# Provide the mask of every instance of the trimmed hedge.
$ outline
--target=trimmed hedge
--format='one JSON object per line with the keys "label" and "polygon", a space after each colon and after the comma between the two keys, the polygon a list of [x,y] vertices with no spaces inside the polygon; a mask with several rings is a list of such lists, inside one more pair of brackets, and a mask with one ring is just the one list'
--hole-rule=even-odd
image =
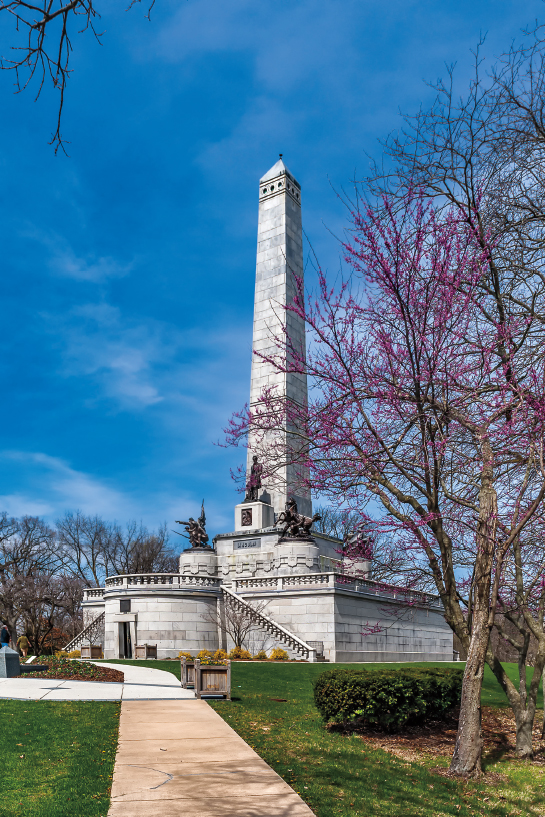
{"label": "trimmed hedge", "polygon": [[314,681],[314,699],[316,707],[325,720],[341,723],[358,719],[364,725],[396,732],[411,724],[442,719],[460,701],[463,675],[463,669],[447,668],[416,668],[385,670],[366,670],[336,669],[324,672]]}

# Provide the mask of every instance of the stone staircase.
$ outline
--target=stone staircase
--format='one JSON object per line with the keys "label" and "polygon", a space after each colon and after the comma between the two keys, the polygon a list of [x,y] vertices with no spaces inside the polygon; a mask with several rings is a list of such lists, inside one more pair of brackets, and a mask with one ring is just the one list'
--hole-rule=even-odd
{"label": "stone staircase", "polygon": [[74,638],[69,643],[63,647],[63,651],[69,652],[78,648],[85,642],[93,643],[97,635],[102,635],[104,629],[105,619],[105,613],[103,611],[83,630]]}
{"label": "stone staircase", "polygon": [[316,649],[271,619],[263,613],[256,611],[252,605],[240,596],[222,585],[222,591],[224,599],[228,600],[237,610],[244,610],[259,628],[267,632],[278,641],[284,644],[310,662],[316,662]]}

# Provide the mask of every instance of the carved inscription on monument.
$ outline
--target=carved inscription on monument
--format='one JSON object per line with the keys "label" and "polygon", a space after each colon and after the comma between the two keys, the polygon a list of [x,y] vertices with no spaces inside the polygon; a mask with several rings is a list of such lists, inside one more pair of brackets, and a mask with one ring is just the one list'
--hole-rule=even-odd
{"label": "carved inscription on monument", "polygon": [[241,526],[252,526],[252,509],[250,508],[248,509],[242,509],[241,516]]}
{"label": "carved inscription on monument", "polygon": [[252,540],[238,540],[233,543],[234,550],[249,549],[255,549],[261,547],[261,539],[254,539]]}

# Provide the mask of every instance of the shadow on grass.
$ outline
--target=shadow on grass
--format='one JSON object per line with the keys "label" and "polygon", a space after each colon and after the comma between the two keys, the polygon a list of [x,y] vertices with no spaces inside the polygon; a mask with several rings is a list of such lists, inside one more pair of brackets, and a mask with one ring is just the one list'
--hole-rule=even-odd
{"label": "shadow on grass", "polygon": [[[477,815],[500,817],[523,812],[515,806],[520,793],[515,786],[500,794],[487,782],[460,781],[437,774],[431,767],[448,767],[450,758],[432,755],[425,761],[416,755],[413,759],[405,759],[366,744],[364,735],[327,732],[313,704],[312,680],[327,668],[311,665],[297,667],[252,665],[236,665],[233,669],[233,685],[238,687],[237,698],[232,707],[224,707],[221,702],[209,703],[306,801],[318,817],[447,817]],[[543,815],[539,792],[531,790],[524,798],[525,815]],[[270,698],[287,699],[286,703]]]}

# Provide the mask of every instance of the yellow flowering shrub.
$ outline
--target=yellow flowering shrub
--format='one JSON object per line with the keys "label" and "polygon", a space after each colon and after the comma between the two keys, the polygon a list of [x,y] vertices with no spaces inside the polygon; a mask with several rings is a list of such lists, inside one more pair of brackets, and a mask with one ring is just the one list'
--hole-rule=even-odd
{"label": "yellow flowering shrub", "polygon": [[62,650],[56,652],[55,655],[56,658],[73,659],[81,657],[81,652],[77,649],[70,652],[66,652]]}
{"label": "yellow flowering shrub", "polygon": [[232,660],[251,660],[252,656],[249,651],[240,647],[234,647],[230,652],[228,657]]}
{"label": "yellow flowering shrub", "polygon": [[289,660],[289,656],[287,652],[282,649],[277,647],[272,650],[270,658],[271,660],[280,661]]}
{"label": "yellow flowering shrub", "polygon": [[263,650],[258,651],[258,653],[254,655],[254,659],[259,660],[268,660],[268,656],[265,650],[261,649]]}
{"label": "yellow flowering shrub", "polygon": [[192,655],[190,652],[184,651],[179,651],[181,652],[177,655],[180,660],[185,657],[188,660],[194,660]]}

